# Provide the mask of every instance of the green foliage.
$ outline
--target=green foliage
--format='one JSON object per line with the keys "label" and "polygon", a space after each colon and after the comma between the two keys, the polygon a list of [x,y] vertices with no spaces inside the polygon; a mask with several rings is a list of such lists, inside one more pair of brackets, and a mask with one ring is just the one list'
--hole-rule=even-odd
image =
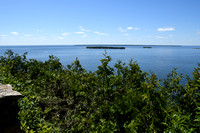
{"label": "green foliage", "polygon": [[172,132],[177,132],[186,133],[190,133],[194,132],[194,128],[191,127],[188,123],[189,120],[190,122],[190,116],[192,115],[188,115],[186,116],[180,114],[180,113],[178,114],[171,114],[170,119],[170,125],[166,124],[168,123],[166,119],[166,123],[165,121],[164,125],[165,123],[168,128],[165,130],[165,133]]}
{"label": "green foliage", "polygon": [[178,75],[175,68],[162,83],[155,74],[149,74],[142,71],[137,63],[132,60],[127,64],[118,61],[113,67],[108,66],[112,58],[105,53],[105,58],[101,60],[101,64],[96,72],[88,72],[81,66],[80,62],[77,58],[72,64],[65,67],[59,62],[59,59],[53,56],[49,56],[49,60],[43,62],[33,59],[26,59],[27,52],[22,55],[14,54],[10,49],[4,55],[0,57],[0,82],[12,84],[13,88],[22,93],[23,98],[19,100],[19,104],[20,110],[19,115],[19,119],[21,123],[21,131],[28,132],[132,132],[199,132],[200,122],[199,90],[200,84],[200,64],[194,71],[192,80],[188,78],[188,82],[185,86],[181,84],[182,74]]}

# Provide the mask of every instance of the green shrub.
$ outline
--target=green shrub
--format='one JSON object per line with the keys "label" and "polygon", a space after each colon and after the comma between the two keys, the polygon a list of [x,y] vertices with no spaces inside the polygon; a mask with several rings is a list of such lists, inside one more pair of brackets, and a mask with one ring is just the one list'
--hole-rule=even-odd
{"label": "green shrub", "polygon": [[101,64],[96,72],[88,72],[81,66],[80,62],[77,58],[72,64],[65,67],[59,62],[59,59],[53,56],[49,56],[49,60],[44,62],[33,59],[26,59],[27,52],[22,55],[14,54],[10,49],[4,55],[0,57],[0,79],[1,83],[13,84],[14,89],[22,93],[23,98],[19,100],[19,104],[20,110],[19,115],[19,119],[21,123],[21,130],[25,132],[199,132],[199,108],[200,66],[195,69],[192,80],[188,78],[188,82],[185,86],[181,84],[182,74],[178,75],[175,68],[162,83],[155,74],[149,74],[142,71],[137,63],[132,60],[127,64],[118,61],[113,68],[108,63],[113,59],[105,53],[105,58],[101,60]]}

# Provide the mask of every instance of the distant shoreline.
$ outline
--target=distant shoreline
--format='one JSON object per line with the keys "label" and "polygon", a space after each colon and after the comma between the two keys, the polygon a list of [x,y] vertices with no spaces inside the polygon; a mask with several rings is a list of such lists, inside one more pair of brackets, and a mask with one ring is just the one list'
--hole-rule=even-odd
{"label": "distant shoreline", "polygon": [[140,45],[134,44],[79,44],[77,45],[73,45],[75,46],[79,46],[94,47],[117,47],[121,46],[122,47],[131,46],[135,46],[150,47],[158,46],[169,47],[181,47],[184,45],[146,45],[138,44]]}

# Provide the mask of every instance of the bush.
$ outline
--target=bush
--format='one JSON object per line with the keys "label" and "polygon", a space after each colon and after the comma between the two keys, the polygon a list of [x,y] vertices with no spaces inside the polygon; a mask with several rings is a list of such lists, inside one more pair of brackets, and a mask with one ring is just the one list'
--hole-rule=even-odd
{"label": "bush", "polygon": [[21,124],[21,130],[27,132],[114,132],[199,132],[199,107],[200,67],[196,68],[193,74],[193,79],[188,78],[188,82],[185,86],[180,83],[182,76],[177,74],[175,69],[170,73],[165,81],[161,82],[155,74],[149,74],[142,71],[137,63],[132,60],[127,64],[118,61],[113,68],[108,65],[112,58],[104,54],[105,58],[101,60],[102,65],[98,66],[98,70],[94,72],[87,72],[81,65],[78,59],[70,65],[64,67],[59,61],[59,59],[53,56],[49,56],[49,60],[43,62],[26,58],[26,53],[22,55],[15,54],[9,49],[4,56],[0,57],[0,77],[1,83],[11,83],[15,90],[21,92],[24,97],[18,101],[20,109],[19,116]]}

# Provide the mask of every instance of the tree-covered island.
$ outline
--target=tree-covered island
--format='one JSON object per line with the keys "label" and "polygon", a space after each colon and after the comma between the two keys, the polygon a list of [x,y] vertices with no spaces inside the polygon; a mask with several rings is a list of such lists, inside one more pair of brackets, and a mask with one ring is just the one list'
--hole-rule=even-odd
{"label": "tree-covered island", "polygon": [[145,48],[151,48],[153,47],[147,46],[142,47]]}
{"label": "tree-covered island", "polygon": [[85,48],[90,49],[125,49],[125,47],[121,47],[115,46],[116,47],[112,46],[88,46]]}

